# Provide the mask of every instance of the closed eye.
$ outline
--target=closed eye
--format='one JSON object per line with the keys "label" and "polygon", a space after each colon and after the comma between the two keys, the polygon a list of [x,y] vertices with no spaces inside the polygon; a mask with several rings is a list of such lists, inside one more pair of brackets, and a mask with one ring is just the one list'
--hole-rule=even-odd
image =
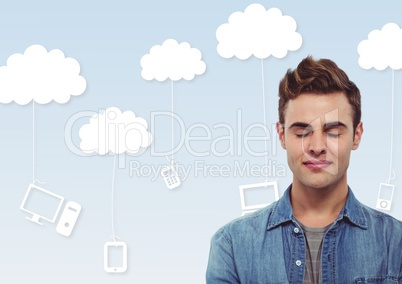
{"label": "closed eye", "polygon": [[335,138],[340,136],[340,132],[338,128],[336,127],[332,128],[330,128],[325,131],[328,136],[331,137],[335,137]]}
{"label": "closed eye", "polygon": [[327,134],[329,137],[333,137],[336,138],[340,136],[340,134],[339,133],[335,133],[327,132]]}
{"label": "closed eye", "polygon": [[300,133],[295,133],[296,137],[301,138],[302,138],[306,137],[312,133],[312,131],[304,131]]}

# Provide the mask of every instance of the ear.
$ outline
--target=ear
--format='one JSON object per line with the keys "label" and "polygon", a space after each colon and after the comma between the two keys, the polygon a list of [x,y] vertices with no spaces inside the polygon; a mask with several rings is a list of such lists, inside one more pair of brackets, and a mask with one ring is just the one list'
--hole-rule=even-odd
{"label": "ear", "polygon": [[278,135],[279,139],[281,143],[282,148],[286,150],[285,141],[285,139],[284,126],[279,122],[276,123],[276,128]]}
{"label": "ear", "polygon": [[361,121],[357,126],[355,130],[353,143],[352,148],[352,150],[354,150],[358,149],[362,136],[364,130],[363,128],[363,124]]}

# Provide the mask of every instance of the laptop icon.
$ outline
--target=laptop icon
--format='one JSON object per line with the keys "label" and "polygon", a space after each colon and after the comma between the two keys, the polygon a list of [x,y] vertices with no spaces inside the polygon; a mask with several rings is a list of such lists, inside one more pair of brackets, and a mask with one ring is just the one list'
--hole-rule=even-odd
{"label": "laptop icon", "polygon": [[268,181],[270,182],[257,183],[253,184],[241,185],[239,186],[240,192],[241,207],[242,211],[242,216],[253,212],[257,210],[265,207],[279,199],[279,195],[277,183],[276,181]]}

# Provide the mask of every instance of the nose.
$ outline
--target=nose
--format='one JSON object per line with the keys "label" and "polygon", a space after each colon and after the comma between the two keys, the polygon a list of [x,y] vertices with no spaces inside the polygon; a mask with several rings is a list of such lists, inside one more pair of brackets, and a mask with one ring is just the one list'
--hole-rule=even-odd
{"label": "nose", "polygon": [[305,144],[307,144],[305,148],[308,152],[309,155],[316,157],[326,153],[327,151],[327,139],[326,134],[319,130],[315,130],[317,131],[313,131],[307,141],[305,141]]}

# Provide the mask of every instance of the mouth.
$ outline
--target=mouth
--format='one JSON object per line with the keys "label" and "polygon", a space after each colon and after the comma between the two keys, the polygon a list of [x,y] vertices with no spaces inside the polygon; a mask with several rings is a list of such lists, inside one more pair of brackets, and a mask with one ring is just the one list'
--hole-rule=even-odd
{"label": "mouth", "polygon": [[326,168],[333,164],[331,161],[323,160],[309,160],[304,162],[303,161],[303,165],[310,169],[317,170]]}

